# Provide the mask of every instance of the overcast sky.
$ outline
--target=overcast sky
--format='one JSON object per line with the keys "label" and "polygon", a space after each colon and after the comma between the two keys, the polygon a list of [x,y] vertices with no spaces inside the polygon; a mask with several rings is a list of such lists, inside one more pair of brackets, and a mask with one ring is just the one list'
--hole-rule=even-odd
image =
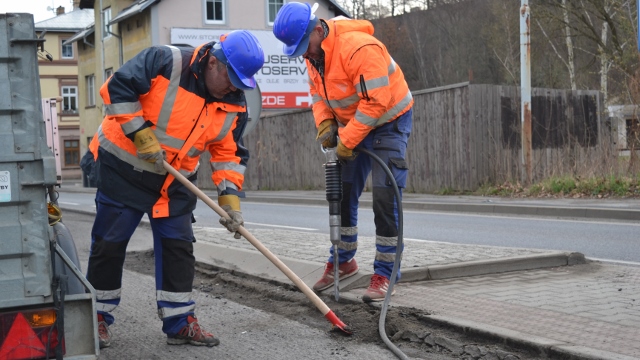
{"label": "overcast sky", "polygon": [[63,6],[65,8],[65,12],[69,12],[73,10],[73,0],[0,0],[0,13],[7,13],[11,12],[22,13],[30,13],[34,15],[34,23],[49,19],[55,17],[55,10],[47,10],[48,7],[55,9],[59,6]]}

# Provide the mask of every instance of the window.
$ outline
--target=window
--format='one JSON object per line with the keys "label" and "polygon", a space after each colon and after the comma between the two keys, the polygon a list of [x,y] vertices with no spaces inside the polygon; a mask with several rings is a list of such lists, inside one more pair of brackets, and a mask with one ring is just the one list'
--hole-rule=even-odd
{"label": "window", "polygon": [[87,107],[94,106],[96,105],[95,100],[95,76],[93,75],[89,75],[85,77],[86,87],[87,94],[86,92]]}
{"label": "window", "polygon": [[276,15],[280,9],[283,5],[284,0],[267,0],[268,2],[268,25],[272,26],[275,20],[276,16]]}
{"label": "window", "polygon": [[80,153],[79,144],[79,140],[64,140],[64,156],[65,166],[78,166],[79,164]]}
{"label": "window", "polygon": [[113,69],[111,68],[109,68],[105,70],[104,79],[105,83],[109,78],[109,77],[113,75]]}
{"label": "window", "polygon": [[78,110],[77,86],[62,86],[61,89],[63,100],[63,104],[62,102],[63,107],[62,112],[65,113],[76,113]]}
{"label": "window", "polygon": [[[65,45],[62,45],[61,54],[61,58],[64,59],[73,59],[74,57],[73,44],[69,44]],[[63,42],[67,39],[63,39],[62,42]]]}
{"label": "window", "polygon": [[221,24],[225,22],[224,14],[225,10],[225,0],[205,0],[205,23],[210,24]]}
{"label": "window", "polygon": [[102,18],[103,22],[103,38],[105,38],[111,36],[112,27],[111,25],[107,25],[111,20],[111,9],[110,7],[103,9],[103,14]]}

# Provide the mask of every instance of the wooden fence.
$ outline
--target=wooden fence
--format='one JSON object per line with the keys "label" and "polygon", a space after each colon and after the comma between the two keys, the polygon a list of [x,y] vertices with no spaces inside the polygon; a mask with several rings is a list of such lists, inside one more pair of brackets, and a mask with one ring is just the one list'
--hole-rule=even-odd
{"label": "wooden fence", "polygon": [[[410,168],[406,191],[421,193],[431,193],[444,189],[473,190],[485,183],[493,184],[521,179],[522,170],[520,144],[520,103],[519,88],[515,87],[461,83],[445,87],[414,92],[413,128],[407,151],[407,161]],[[532,89],[532,97],[534,181],[553,175],[582,174],[586,171],[597,171],[615,158],[616,154],[611,137],[611,131],[604,123],[599,91],[540,89]],[[265,116],[244,139],[251,156],[245,176],[244,189],[249,190],[301,190],[324,189],[324,155],[315,139],[316,132],[311,110],[297,110],[291,112]],[[209,166],[202,166],[198,181],[201,188],[212,188]],[[208,162],[208,156],[202,156],[203,165]]]}

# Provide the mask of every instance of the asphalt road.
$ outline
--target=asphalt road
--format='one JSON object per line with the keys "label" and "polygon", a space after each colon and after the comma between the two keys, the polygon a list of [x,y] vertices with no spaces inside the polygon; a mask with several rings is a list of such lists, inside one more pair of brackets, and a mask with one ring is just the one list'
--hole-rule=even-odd
{"label": "asphalt road", "polygon": [[[587,257],[596,259],[640,263],[640,224],[631,222],[600,221],[573,219],[555,219],[539,217],[483,215],[478,214],[442,212],[404,211],[404,238],[431,241],[526,248],[533,248],[581,252]],[[328,208],[323,206],[278,204],[243,202],[243,214],[248,228],[275,228],[315,232],[328,232]],[[94,211],[93,194],[62,192],[59,200],[62,206]],[[217,215],[203,203],[199,202],[195,214],[198,226],[219,227]],[[367,236],[374,236],[373,213],[371,209],[361,209],[358,226],[360,234]]]}

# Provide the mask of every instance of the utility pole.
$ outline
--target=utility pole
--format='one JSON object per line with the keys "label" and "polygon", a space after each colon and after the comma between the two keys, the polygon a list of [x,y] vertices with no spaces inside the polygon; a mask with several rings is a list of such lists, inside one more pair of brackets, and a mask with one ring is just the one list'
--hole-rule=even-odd
{"label": "utility pole", "polygon": [[531,66],[530,45],[530,10],[528,0],[521,0],[520,17],[520,30],[521,52],[520,56],[521,64],[521,150],[522,156],[523,174],[522,178],[527,185],[531,183],[532,179],[532,132],[531,99],[531,77],[530,70]]}

